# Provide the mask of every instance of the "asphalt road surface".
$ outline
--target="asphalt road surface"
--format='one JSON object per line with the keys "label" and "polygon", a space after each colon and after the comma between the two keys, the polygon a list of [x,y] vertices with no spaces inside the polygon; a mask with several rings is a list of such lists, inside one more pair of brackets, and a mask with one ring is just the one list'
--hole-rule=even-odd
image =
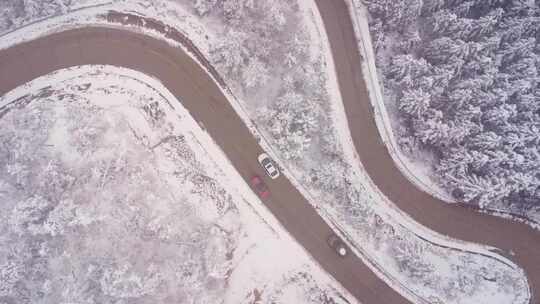
{"label": "asphalt road surface", "polygon": [[[247,183],[254,173],[264,177],[272,194],[265,204],[292,236],[317,260],[320,265],[362,303],[409,303],[406,299],[384,283],[365,266],[361,259],[353,255],[340,259],[327,244],[325,239],[332,233],[331,229],[304,198],[284,176],[272,181],[267,178],[255,159],[262,149],[221,92],[216,82],[210,78],[200,65],[180,49],[171,47],[165,42],[139,34],[119,29],[93,27],[66,31],[21,44],[0,52],[0,95],[37,77],[59,69],[77,65],[92,64],[108,64],[134,69],[158,78],[173,94],[179,98],[196,120],[201,122]],[[432,229],[455,238],[491,245],[506,250],[513,250],[516,254],[513,260],[526,269],[533,292],[540,288],[540,236],[527,226],[474,212],[464,208],[445,204],[419,190],[405,178],[395,166],[385,147],[380,141],[360,69],[360,57],[357,50],[353,30],[345,4],[341,1],[321,0],[317,1],[329,38],[338,76],[338,80],[354,142],[363,163],[373,180],[392,201],[419,222]],[[188,49],[194,47],[187,42]],[[193,54],[199,53],[192,49]]]}

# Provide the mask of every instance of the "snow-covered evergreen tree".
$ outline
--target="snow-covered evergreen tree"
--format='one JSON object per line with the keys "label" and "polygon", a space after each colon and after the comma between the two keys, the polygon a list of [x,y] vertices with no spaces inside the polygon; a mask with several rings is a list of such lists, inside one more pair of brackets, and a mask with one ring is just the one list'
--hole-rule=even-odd
{"label": "snow-covered evergreen tree", "polygon": [[[406,133],[414,138],[399,140],[410,149],[421,143],[420,148],[430,150],[440,158],[434,165],[441,181],[458,200],[486,206],[492,203],[513,208],[513,212],[530,209],[531,204],[540,206],[540,160],[538,156],[540,149],[540,45],[537,40],[540,34],[540,6],[534,0],[435,0],[412,3],[411,7],[405,7],[402,1],[374,1],[366,1],[372,18],[370,26],[376,40],[377,62],[382,72],[385,89],[394,93],[386,94],[400,108],[400,114],[408,129]],[[415,41],[406,45],[398,41],[411,40]],[[413,19],[403,20],[403,15]]]}

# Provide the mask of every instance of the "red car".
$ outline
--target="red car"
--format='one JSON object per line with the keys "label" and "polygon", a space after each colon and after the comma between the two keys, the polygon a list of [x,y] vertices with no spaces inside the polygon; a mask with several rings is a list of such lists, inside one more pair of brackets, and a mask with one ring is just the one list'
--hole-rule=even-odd
{"label": "red car", "polygon": [[256,175],[251,178],[251,183],[253,188],[258,195],[262,198],[267,198],[270,194],[270,193],[266,185],[259,176]]}

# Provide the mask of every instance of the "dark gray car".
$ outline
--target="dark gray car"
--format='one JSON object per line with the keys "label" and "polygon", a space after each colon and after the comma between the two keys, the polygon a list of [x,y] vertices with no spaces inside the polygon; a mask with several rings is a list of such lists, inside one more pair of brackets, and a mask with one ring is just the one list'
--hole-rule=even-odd
{"label": "dark gray car", "polygon": [[329,245],[340,257],[344,257],[348,255],[349,249],[345,243],[338,237],[337,236],[332,234],[328,237],[327,241]]}

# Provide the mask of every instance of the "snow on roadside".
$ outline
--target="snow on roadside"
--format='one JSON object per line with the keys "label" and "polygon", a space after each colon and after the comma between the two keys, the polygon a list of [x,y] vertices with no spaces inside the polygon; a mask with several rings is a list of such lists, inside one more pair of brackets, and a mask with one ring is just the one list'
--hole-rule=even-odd
{"label": "snow on roadside", "polygon": [[[194,16],[188,13],[182,6],[166,1],[135,0],[131,1],[121,0],[115,1],[93,0],[79,0],[72,3],[65,12],[40,18],[36,20],[28,20],[19,27],[14,27],[7,31],[0,33],[0,49],[4,49],[17,44],[32,40],[44,35],[75,28],[94,25],[115,27],[116,24],[107,23],[102,17],[110,11],[118,11],[139,14],[146,17],[153,18],[178,29],[192,40],[203,53],[209,53],[209,41],[216,38],[206,31],[203,24]],[[163,33],[159,33],[153,30],[137,27],[131,27],[132,30],[140,30],[153,37],[163,39]],[[171,39],[167,39],[169,43],[179,46],[178,42]]]}
{"label": "snow on roadside", "polygon": [[[353,243],[363,245],[355,247],[372,268],[393,285],[415,300],[421,302],[420,298],[448,303],[499,303],[511,302],[506,297],[515,296],[514,303],[521,303],[528,294],[527,283],[522,271],[513,264],[505,264],[505,259],[489,252],[489,248],[480,248],[454,240],[449,240],[414,223],[407,216],[392,208],[370,182],[369,178],[360,170],[357,161],[351,161],[355,154],[350,152],[350,144],[339,103],[328,102],[333,108],[334,117],[329,118],[336,124],[333,128],[338,133],[334,145],[349,147],[339,149],[348,163],[344,166],[333,162],[328,163],[332,173],[337,175],[328,177],[336,184],[338,174],[344,174],[347,181],[353,184],[349,189],[326,190],[313,184],[309,172],[310,168],[321,160],[307,152],[304,163],[289,161],[278,151],[274,151],[273,155],[284,169],[286,174],[318,208],[326,220],[346,234],[346,238]],[[119,3],[111,7],[116,10],[134,12],[141,15],[160,19],[164,18],[173,26],[182,30],[210,58],[209,51],[217,38],[211,31],[205,31],[206,26],[180,7],[163,1],[161,6],[139,6],[135,3],[128,8]],[[250,97],[235,91],[240,98],[228,95],[234,107],[257,136],[266,140],[261,143],[268,149],[280,148],[268,133],[267,126],[259,122],[253,126],[251,119],[257,116],[249,107]],[[82,11],[70,16],[56,18],[47,22],[49,32],[70,27],[97,23],[104,24],[94,15],[103,13],[107,9],[102,8]],[[447,245],[452,248],[463,248],[467,251],[486,253],[496,259],[487,258],[484,256],[441,247],[440,245]],[[468,293],[459,291],[460,284],[474,287],[476,299]],[[505,284],[507,278],[512,278],[511,284],[515,284],[513,290],[506,290],[498,287]],[[37,36],[41,34],[29,28],[23,30],[28,33],[14,38]],[[312,17],[312,12],[304,6],[307,2],[300,1],[308,20]],[[479,280],[483,275],[500,278],[495,282]],[[313,32],[318,27],[311,27],[312,40],[322,34]],[[233,79],[226,80],[233,87],[242,87]],[[456,258],[443,261],[434,257],[451,256]],[[160,33],[138,29],[159,38]],[[309,45],[313,54],[314,45],[325,45],[311,41]],[[10,41],[3,39],[4,46],[14,41],[11,36]],[[498,291],[489,296],[480,291],[488,292],[493,290]],[[348,206],[341,200],[350,200],[353,204]],[[413,273],[415,268],[422,268],[423,272]],[[419,235],[435,243],[426,243]],[[436,285],[425,285],[425,282],[436,282]],[[332,100],[341,100],[333,95]],[[332,75],[332,71],[326,71],[327,75]],[[325,60],[331,57],[327,53]],[[337,201],[333,195],[340,197]],[[329,93],[333,93],[330,87]]]}
{"label": "snow on roadside", "polygon": [[[203,131],[170,92],[157,80],[135,71],[109,66],[85,66],[62,70],[39,78],[0,97],[0,108],[5,109],[0,124],[8,122],[40,124],[46,144],[38,146],[33,155],[52,157],[48,163],[62,162],[71,176],[76,176],[85,163],[97,158],[104,164],[104,172],[99,166],[92,169],[100,172],[101,190],[79,207],[74,218],[68,200],[72,193],[62,194],[63,201],[48,214],[65,214],[58,219],[46,214],[45,225],[33,224],[34,230],[27,232],[22,225],[20,235],[28,239],[40,239],[42,246],[56,246],[53,251],[64,252],[60,258],[44,254],[40,259],[51,265],[51,273],[45,272],[46,284],[34,287],[44,292],[43,297],[53,297],[49,290],[64,289],[62,297],[73,296],[78,284],[87,284],[85,279],[99,280],[105,294],[84,294],[89,298],[138,298],[144,295],[147,300],[175,299],[181,291],[197,303],[226,299],[224,303],[319,303],[325,299],[337,303],[357,303],[336,282],[323,271],[283,229],[240,177],[207,133]],[[120,177],[121,164],[134,165],[142,169],[133,172],[145,176],[143,183],[133,185],[129,207],[121,212],[122,201],[108,206],[106,197],[117,195],[113,191],[123,192],[117,187],[107,187],[106,183],[116,183]],[[2,212],[4,217],[11,206],[17,210],[22,194],[11,188],[5,174],[24,174],[0,166],[0,197],[10,202]],[[143,266],[130,255],[124,257],[111,254],[112,247],[119,251],[144,249],[151,253]],[[16,143],[31,149],[31,133],[14,131]],[[11,281],[18,282],[18,277],[32,275],[23,265],[24,259],[12,261],[22,266]],[[17,247],[24,252],[24,242],[13,241],[0,246],[5,249]],[[123,235],[123,227],[136,219],[130,235]],[[137,200],[141,187],[150,204]],[[8,287],[0,285],[2,291],[12,290],[7,296],[17,292],[15,285]],[[201,249],[206,259],[199,263],[192,255],[198,255]],[[194,176],[202,185],[186,182],[185,177]],[[72,273],[62,273],[63,265],[71,265]],[[24,159],[23,149],[6,153],[15,153]],[[118,243],[106,242],[119,236],[123,239]],[[2,221],[2,232],[12,229]],[[167,151],[179,151],[171,160]],[[154,180],[158,181],[144,191],[145,185]],[[68,259],[69,263],[57,264],[58,259]],[[56,236],[61,236],[65,243],[56,243]],[[144,156],[135,163],[128,158]],[[147,236],[138,241],[139,230]],[[195,274],[203,276],[197,281],[191,281]],[[16,120],[26,115],[33,118],[28,120]],[[13,218],[8,222],[14,224],[22,219]],[[3,234],[0,243],[12,236]],[[91,269],[86,264],[97,259]],[[108,268],[111,263],[125,266]],[[11,128],[4,128],[0,135],[4,135]],[[197,232],[197,229],[207,229],[206,233]],[[179,139],[169,144],[169,138]],[[113,171],[115,178],[107,179]],[[92,151],[85,151],[80,145]]]}

